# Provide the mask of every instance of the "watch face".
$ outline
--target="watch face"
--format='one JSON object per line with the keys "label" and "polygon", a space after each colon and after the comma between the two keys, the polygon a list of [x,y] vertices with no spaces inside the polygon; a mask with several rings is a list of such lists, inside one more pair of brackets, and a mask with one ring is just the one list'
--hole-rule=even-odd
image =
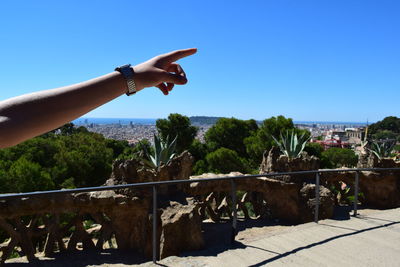
{"label": "watch face", "polygon": [[133,77],[133,73],[134,75],[132,68],[130,67],[125,67],[121,69],[121,73],[123,74],[126,79],[132,79]]}
{"label": "watch face", "polygon": [[120,66],[115,69],[115,71],[120,71],[120,72],[124,69],[132,67],[131,66],[131,64],[127,64]]}

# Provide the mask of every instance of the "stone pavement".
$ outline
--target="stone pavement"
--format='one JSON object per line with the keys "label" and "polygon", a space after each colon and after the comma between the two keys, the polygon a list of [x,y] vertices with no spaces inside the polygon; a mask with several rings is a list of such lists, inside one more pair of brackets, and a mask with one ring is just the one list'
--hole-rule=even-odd
{"label": "stone pavement", "polygon": [[[38,266],[147,266],[219,266],[317,266],[400,266],[400,208],[388,210],[361,210],[359,217],[344,218],[337,220],[323,220],[318,224],[310,223],[294,226],[270,226],[264,227],[258,226],[247,228],[239,233],[236,244],[230,246],[226,240],[215,246],[209,246],[207,250],[186,253],[178,257],[170,257],[162,260],[156,265],[150,262],[135,265],[143,260],[133,260],[133,255],[129,253],[115,252],[90,255],[86,254],[62,255],[54,259],[48,259],[42,258]],[[216,240],[226,237],[229,232],[229,223],[224,229],[216,228],[212,234]],[[10,266],[24,266],[25,260],[9,260]]]}
{"label": "stone pavement", "polygon": [[[158,262],[165,266],[289,266],[400,266],[400,208],[391,210],[366,212],[360,211],[359,217],[348,220],[322,220],[319,224],[309,223],[300,225],[279,231],[258,236],[256,239],[239,242],[236,247],[222,252],[214,256],[205,256],[171,257]],[[147,263],[142,266],[152,266],[153,264]]]}

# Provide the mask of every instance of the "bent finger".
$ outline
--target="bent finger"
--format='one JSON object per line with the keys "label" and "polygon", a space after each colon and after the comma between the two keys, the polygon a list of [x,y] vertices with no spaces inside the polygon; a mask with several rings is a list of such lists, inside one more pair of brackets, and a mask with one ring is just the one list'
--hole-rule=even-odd
{"label": "bent finger", "polygon": [[170,63],[172,64],[168,65],[167,70],[169,72],[175,73],[180,75],[184,77],[186,77],[186,75],[183,69],[179,64],[175,63]]}
{"label": "bent finger", "polygon": [[167,83],[167,87],[166,85],[168,92],[172,90],[174,86],[174,83]]}
{"label": "bent finger", "polygon": [[167,72],[165,72],[163,81],[168,83],[172,83],[182,85],[187,83],[187,78],[179,74]]}
{"label": "bent finger", "polygon": [[161,83],[155,86],[160,89],[163,93],[164,95],[168,95],[169,89],[168,91],[167,85],[163,84],[165,83]]}

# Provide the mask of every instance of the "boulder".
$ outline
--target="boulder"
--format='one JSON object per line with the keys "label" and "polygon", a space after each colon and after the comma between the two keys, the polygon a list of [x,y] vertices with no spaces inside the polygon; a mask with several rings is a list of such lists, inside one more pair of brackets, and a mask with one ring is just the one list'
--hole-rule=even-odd
{"label": "boulder", "polygon": [[384,172],[362,172],[360,176],[360,192],[364,194],[363,204],[367,205],[371,207],[382,208],[394,208],[400,206],[400,171],[394,172],[386,171]]}
{"label": "boulder", "polygon": [[[400,206],[400,171],[383,171],[375,172],[366,171],[360,172],[359,181],[359,191],[363,196],[358,199],[365,205],[375,208],[394,208]],[[341,172],[339,173],[323,173],[321,176],[321,183],[326,183],[330,185],[334,184],[340,181],[344,182],[351,187],[354,187],[355,179],[355,172]]]}
{"label": "boulder", "polygon": [[390,158],[385,158],[379,159],[375,154],[368,151],[367,152],[360,154],[359,159],[357,166],[357,168],[396,168],[400,167],[400,163],[396,162],[394,159]]}
{"label": "boulder", "polygon": [[186,203],[182,203],[175,201],[170,201],[168,206],[162,210],[161,215],[160,251],[160,259],[175,255],[179,255],[179,253],[183,251],[198,250],[204,248],[204,240],[202,232],[202,221],[199,212],[199,205],[195,202],[193,198],[188,198]]}
{"label": "boulder", "polygon": [[[305,222],[313,221],[315,214],[316,196],[315,192],[316,186],[315,184],[306,184],[300,191],[301,206],[300,207],[300,221]],[[332,218],[334,209],[334,196],[330,190],[323,186],[320,186],[319,191],[319,214],[318,218],[323,219]]]}
{"label": "boulder", "polygon": [[[141,161],[137,159],[125,160],[118,160],[113,163],[113,170],[109,180],[107,180],[105,185],[128,184],[158,181],[181,180],[188,180],[192,170],[194,159],[188,151],[184,151],[178,156],[173,159],[167,164],[162,166],[156,170],[148,167]],[[183,189],[185,185],[173,185],[167,186],[159,187],[159,193],[163,195],[172,195]],[[137,194],[133,195],[148,196],[150,191],[148,189],[141,190],[143,189],[135,190]],[[132,193],[131,190],[122,190],[121,193],[127,194]]]}
{"label": "boulder", "polygon": [[[266,150],[264,153],[263,158],[259,171],[260,174],[266,173],[277,172],[294,172],[299,171],[318,170],[320,165],[320,161],[317,157],[313,156],[309,156],[306,152],[302,152],[300,156],[292,159],[284,155],[281,155],[280,149],[276,147],[272,147],[268,154]],[[315,175],[305,174],[298,174],[296,175],[285,175],[270,177],[273,179],[282,180],[280,181],[298,183],[309,182],[314,179]]]}

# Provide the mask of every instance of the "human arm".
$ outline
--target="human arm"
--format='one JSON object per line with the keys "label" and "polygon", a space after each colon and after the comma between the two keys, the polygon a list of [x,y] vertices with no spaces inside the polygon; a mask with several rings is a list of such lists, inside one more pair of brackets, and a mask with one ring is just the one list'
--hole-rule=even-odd
{"label": "human arm", "polygon": [[[127,85],[125,79],[120,73],[115,71],[100,77],[80,83],[64,87],[37,92],[16,97],[0,102],[0,148],[12,146],[33,137],[57,128],[122,95],[127,91]],[[145,62],[133,67],[135,74],[134,78],[137,92],[147,87],[157,86],[166,96],[175,84],[185,84],[187,80],[182,68],[175,62],[181,58],[194,54],[197,49],[184,49],[175,51],[155,57]]]}

